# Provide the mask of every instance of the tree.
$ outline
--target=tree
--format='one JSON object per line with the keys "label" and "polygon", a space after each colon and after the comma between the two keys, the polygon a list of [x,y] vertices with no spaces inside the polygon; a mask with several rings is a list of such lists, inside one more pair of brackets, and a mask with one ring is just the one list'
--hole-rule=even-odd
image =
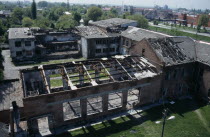
{"label": "tree", "polygon": [[148,21],[144,16],[140,15],[131,15],[126,18],[130,19],[135,20],[138,22],[138,27],[143,28],[148,28],[149,26]]}
{"label": "tree", "polygon": [[39,1],[38,4],[38,6],[42,8],[46,8],[48,6],[48,2],[46,1]]}
{"label": "tree", "polygon": [[77,25],[79,24],[76,22],[76,19],[75,21],[72,15],[64,15],[60,17],[56,24],[56,28],[59,29],[64,29],[73,28]]}
{"label": "tree", "polygon": [[33,20],[32,19],[28,17],[24,17],[22,21],[22,26],[25,27],[31,27],[33,24]]}
{"label": "tree", "polygon": [[31,7],[31,11],[32,19],[36,19],[37,17],[37,12],[35,0],[33,0]]}
{"label": "tree", "polygon": [[78,22],[79,23],[81,19],[81,15],[77,12],[76,11],[73,15],[74,20]]}
{"label": "tree", "polygon": [[208,26],[209,19],[208,15],[204,14],[203,14],[199,17],[198,26],[202,27],[201,26],[205,27],[203,28],[206,29],[204,28]]}
{"label": "tree", "polygon": [[12,13],[12,17],[11,18],[15,19],[13,20],[15,24],[16,23],[21,24],[21,22],[23,17],[23,13],[22,9],[17,7],[17,8],[14,9]]}
{"label": "tree", "polygon": [[102,12],[101,8],[97,7],[92,7],[88,9],[87,15],[91,20],[96,21],[102,16]]}
{"label": "tree", "polygon": [[38,27],[45,29],[50,28],[51,22],[46,18],[39,18],[41,19],[36,19],[33,26]]}

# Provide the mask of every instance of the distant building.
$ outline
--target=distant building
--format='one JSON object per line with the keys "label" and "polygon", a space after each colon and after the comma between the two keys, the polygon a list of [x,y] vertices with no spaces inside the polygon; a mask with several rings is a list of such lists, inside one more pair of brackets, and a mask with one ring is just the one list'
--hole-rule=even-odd
{"label": "distant building", "polygon": [[89,22],[89,25],[92,26],[96,26],[100,28],[106,30],[104,31],[113,32],[119,32],[123,30],[127,29],[128,26],[132,26],[136,27],[138,23],[137,22],[137,21],[127,19],[117,18],[112,18],[110,19],[97,21],[95,22]]}
{"label": "distant building", "polygon": [[115,55],[119,53],[119,51],[120,35],[117,33],[111,33],[105,32],[101,29],[99,27],[93,26],[78,26],[80,27],[76,27],[76,28],[81,36],[81,39],[79,43],[81,51],[82,56],[86,58],[105,57]]}
{"label": "distant building", "polygon": [[36,41],[35,37],[32,33],[32,31],[28,28],[10,28],[9,31],[9,38],[8,36],[9,42],[9,46],[11,53],[11,57],[14,59],[21,60],[25,58],[33,58],[31,57],[35,56],[35,50],[36,46],[35,41]]}
{"label": "distant building", "polygon": [[121,12],[124,13],[128,12],[128,13],[132,14],[133,12],[134,7],[133,6],[123,5],[121,9]]}
{"label": "distant building", "polygon": [[11,15],[11,11],[9,10],[0,10],[0,17],[3,18],[10,17]]}
{"label": "distant building", "polygon": [[9,35],[8,37],[9,41],[9,45],[11,53],[11,57],[15,60],[33,60],[39,58],[40,58],[46,54],[46,55],[50,55],[51,53],[55,54],[56,52],[64,52],[59,54],[61,55],[56,54],[57,55],[53,58],[64,56],[68,56],[67,51],[79,51],[77,41],[80,37],[77,34],[72,31],[57,31],[43,30],[39,28],[36,27],[32,28],[10,28],[9,31]]}

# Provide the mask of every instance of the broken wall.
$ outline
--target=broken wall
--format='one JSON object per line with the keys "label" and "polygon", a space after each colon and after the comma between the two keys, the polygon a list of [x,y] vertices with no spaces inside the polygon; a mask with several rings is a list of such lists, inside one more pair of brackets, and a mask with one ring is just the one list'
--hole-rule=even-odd
{"label": "broken wall", "polygon": [[[68,124],[77,122],[81,122],[81,120],[85,120],[94,119],[104,115],[110,114],[114,112],[114,111],[118,112],[126,109],[127,99],[127,95],[126,95],[129,89],[136,88],[140,88],[146,86],[150,86],[146,88],[142,88],[142,92],[141,90],[142,95],[140,103],[140,105],[147,103],[151,103],[154,101],[159,99],[160,86],[161,76],[159,75],[152,78],[146,78],[141,80],[137,80],[120,82],[116,82],[100,85],[83,88],[77,89],[78,90],[63,91],[55,93],[48,94],[31,97],[23,98],[24,110],[27,121],[31,118],[39,116],[48,114],[52,114],[54,118],[55,125],[56,127]],[[64,121],[63,112],[63,103],[66,102],[74,101],[75,100],[80,100],[81,112],[81,117],[66,121]],[[87,115],[87,98],[89,97],[93,97],[96,96],[101,96],[102,98],[102,109],[103,111],[99,113],[91,115]],[[119,91],[123,91],[122,102],[122,107],[109,111],[108,108],[108,101],[107,96],[109,93],[116,92],[121,92]],[[148,99],[144,97],[149,96]]]}

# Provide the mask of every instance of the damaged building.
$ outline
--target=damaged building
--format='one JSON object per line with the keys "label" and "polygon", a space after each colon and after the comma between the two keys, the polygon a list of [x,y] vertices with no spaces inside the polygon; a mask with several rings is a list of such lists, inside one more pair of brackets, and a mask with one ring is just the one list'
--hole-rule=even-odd
{"label": "damaged building", "polygon": [[120,46],[121,32],[122,32],[130,26],[137,26],[137,22],[132,20],[126,19],[117,18],[113,18],[111,19],[103,20],[89,23],[89,26],[80,26],[76,27],[78,33],[81,37],[80,41],[78,42],[80,47],[82,56],[85,58],[105,57],[109,57],[118,54],[120,54]]}
{"label": "damaged building", "polygon": [[50,57],[48,58],[55,56],[53,54],[61,52],[60,56],[64,56],[64,54],[72,54],[67,51],[75,52],[76,50],[75,54],[78,53],[78,47],[77,42],[80,38],[73,30],[68,31],[58,31],[44,30],[37,27],[33,27],[35,28],[10,28],[9,31],[9,36],[8,36],[11,55],[14,61],[15,60],[31,60],[42,57],[46,55]]}
{"label": "damaged building", "polygon": [[81,50],[82,56],[86,58],[107,57],[119,54],[120,40],[120,34],[118,33],[113,33],[105,32],[101,29],[99,27],[93,26],[78,26],[80,27],[76,27],[76,28],[81,36],[81,40],[78,42]]}
{"label": "damaged building", "polygon": [[128,29],[127,29],[121,33],[120,51],[120,54],[125,55],[129,54],[129,50],[130,50],[132,46],[136,45],[137,43],[145,38],[157,38],[170,37],[170,36],[165,34],[152,31],[144,29],[131,26],[129,26]]}
{"label": "damaged building", "polygon": [[96,26],[108,32],[120,32],[127,29],[129,27],[127,26],[132,26],[137,27],[138,24],[137,21],[132,20],[128,19],[116,18],[112,18],[110,19],[102,20],[94,22],[90,22],[89,25],[92,26]]}
{"label": "damaged building", "polygon": [[[103,116],[130,109],[137,106],[157,102],[161,97],[161,81],[162,77],[161,72],[157,71],[156,67],[143,57],[119,56],[115,56],[117,57],[90,60],[77,62],[71,62],[62,64],[46,65],[23,70],[20,71],[23,91],[23,106],[24,114],[23,116],[27,122],[27,126],[28,130],[40,133],[48,127],[48,132],[53,133],[53,128],[55,128],[69,124],[77,124],[83,121],[100,118]],[[39,126],[44,125],[48,125],[43,129]],[[55,83],[60,83],[60,85],[55,85]],[[44,118],[48,120],[40,120]]]}
{"label": "damaged building", "polygon": [[163,94],[167,97],[172,98],[176,98],[184,95],[188,95],[192,93],[196,94],[208,102],[210,95],[210,87],[209,85],[210,79],[209,75],[210,71],[210,56],[209,52],[210,48],[210,44],[196,41],[188,37],[167,37],[165,38],[154,38],[144,39],[131,48],[129,52],[130,55],[135,55],[142,56],[146,58],[158,66],[163,66],[158,69],[162,69],[164,73],[163,74],[164,79],[163,80]]}

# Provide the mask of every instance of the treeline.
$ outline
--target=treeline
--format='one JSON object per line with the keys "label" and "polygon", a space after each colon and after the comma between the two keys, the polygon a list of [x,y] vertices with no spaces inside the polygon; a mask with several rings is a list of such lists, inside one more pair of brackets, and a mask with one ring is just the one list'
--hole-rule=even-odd
{"label": "treeline", "polygon": [[[99,20],[113,18],[117,17],[122,18],[127,18],[137,20],[139,24],[139,27],[146,28],[148,27],[148,22],[143,16],[137,15],[131,15],[128,13],[122,14],[124,15],[119,15],[118,11],[116,8],[108,6],[92,5],[71,5],[64,3],[50,3],[45,1],[41,1],[36,4],[34,0],[33,1],[30,5],[22,7],[11,5],[13,7],[11,17],[8,17],[0,22],[0,35],[3,37],[0,37],[0,43],[3,42],[8,42],[7,39],[7,34],[6,30],[8,30],[8,28],[17,27],[39,27],[45,29],[59,29],[59,30],[63,29],[72,28],[80,24],[80,20],[82,19],[84,20],[84,24],[87,25],[90,19],[91,20],[95,21]],[[110,10],[101,10],[105,7],[109,9],[110,7]],[[10,6],[6,6],[9,8],[10,10]]]}

